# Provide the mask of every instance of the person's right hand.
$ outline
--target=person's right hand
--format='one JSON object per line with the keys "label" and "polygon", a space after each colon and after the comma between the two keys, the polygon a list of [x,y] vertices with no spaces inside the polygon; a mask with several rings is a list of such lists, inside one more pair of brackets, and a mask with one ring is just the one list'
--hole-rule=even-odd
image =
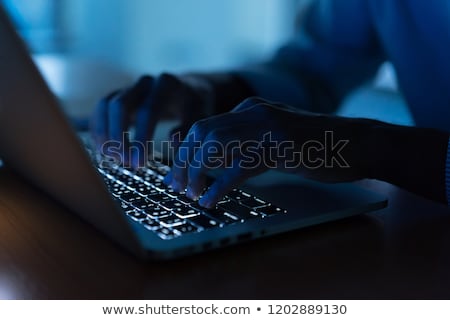
{"label": "person's right hand", "polygon": [[172,132],[172,138],[177,137],[182,139],[193,123],[201,118],[210,115],[212,97],[212,89],[209,84],[200,77],[191,76],[179,77],[168,74],[162,74],[157,77],[143,76],[131,87],[113,92],[101,100],[96,107],[91,120],[91,132],[97,149],[102,152],[106,142],[115,142],[120,146],[121,162],[134,166],[144,165],[147,156],[131,147],[128,132],[133,125],[135,129],[134,141],[141,143],[145,146],[147,141],[152,138],[156,125],[161,118],[172,115],[182,122],[180,126]]}

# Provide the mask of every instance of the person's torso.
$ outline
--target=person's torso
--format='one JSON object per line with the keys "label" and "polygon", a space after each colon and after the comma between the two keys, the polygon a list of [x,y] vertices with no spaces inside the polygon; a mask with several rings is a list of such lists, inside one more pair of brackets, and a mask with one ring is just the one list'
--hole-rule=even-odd
{"label": "person's torso", "polygon": [[411,109],[417,125],[423,127],[432,127],[450,131],[450,0],[369,0],[372,18],[382,47],[386,56],[393,64],[396,70],[400,88]]}

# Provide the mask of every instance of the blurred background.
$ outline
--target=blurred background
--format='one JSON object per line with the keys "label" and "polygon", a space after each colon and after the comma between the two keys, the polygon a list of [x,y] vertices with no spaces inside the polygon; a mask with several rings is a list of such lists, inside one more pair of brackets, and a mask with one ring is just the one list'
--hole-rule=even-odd
{"label": "blurred background", "polygon": [[35,59],[53,90],[63,103],[67,112],[73,116],[84,116],[101,96],[119,87],[128,85],[143,73],[157,74],[163,71],[179,72],[223,69],[261,60],[268,56],[292,34],[296,9],[303,0],[89,0],[0,0],[6,7],[13,19],[19,32],[29,45]]}
{"label": "blurred background", "polygon": [[[0,0],[11,15],[19,32],[29,46],[34,58],[51,88],[60,100],[67,114],[76,119],[85,119],[100,98],[115,89],[127,86],[143,73],[156,74],[165,71],[177,73],[187,71],[219,70],[267,59],[276,49],[293,35],[296,13],[306,3],[313,0]],[[364,87],[349,98],[340,111],[341,115],[369,117],[400,124],[413,124],[412,119],[402,97],[398,96],[394,68],[387,62],[381,68],[374,86]]]}

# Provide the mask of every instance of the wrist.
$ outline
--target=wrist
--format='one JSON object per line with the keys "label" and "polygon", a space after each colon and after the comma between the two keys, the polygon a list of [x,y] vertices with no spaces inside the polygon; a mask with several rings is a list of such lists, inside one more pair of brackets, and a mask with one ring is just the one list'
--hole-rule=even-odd
{"label": "wrist", "polygon": [[364,160],[364,164],[365,176],[370,179],[384,180],[383,177],[386,166],[389,166],[389,162],[386,162],[387,158],[386,155],[391,154],[390,148],[393,141],[392,132],[389,128],[389,124],[377,121],[373,121],[370,126],[367,127],[366,134],[366,143],[365,143],[362,151]]}
{"label": "wrist", "polygon": [[445,202],[445,174],[446,158],[448,147],[448,133],[433,129],[401,126],[381,123],[371,129],[369,143],[372,150],[370,154],[374,155],[369,161],[370,173],[370,177],[376,179],[388,182],[434,200]]}
{"label": "wrist", "polygon": [[348,141],[348,147],[346,152],[346,156],[350,160],[349,165],[354,168],[355,171],[360,178],[377,179],[379,167],[379,162],[378,155],[384,144],[379,133],[379,127],[383,126],[383,123],[372,119],[354,118],[346,118],[349,123],[346,130],[343,130],[347,133],[342,138]]}

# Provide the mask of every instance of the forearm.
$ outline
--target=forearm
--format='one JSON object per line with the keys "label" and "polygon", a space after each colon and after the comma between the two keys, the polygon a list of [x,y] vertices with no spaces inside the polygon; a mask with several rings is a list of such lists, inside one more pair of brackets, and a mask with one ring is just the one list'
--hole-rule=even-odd
{"label": "forearm", "polygon": [[212,84],[214,93],[213,109],[215,114],[217,114],[230,111],[246,98],[256,95],[255,91],[251,87],[247,82],[235,73],[231,72],[229,73],[210,73],[205,75],[206,79]]}
{"label": "forearm", "polygon": [[270,101],[281,102],[290,105],[299,109],[323,113],[330,113],[336,110],[340,102],[327,86],[317,77],[315,77],[307,72],[289,71],[287,66],[272,61],[265,63],[241,68],[237,70],[225,72],[205,73],[192,73],[184,75],[184,79],[193,79],[198,84],[203,81],[203,86],[208,87],[207,91],[211,93],[211,99],[210,114],[216,114],[229,111],[245,99],[252,96],[258,96]]}
{"label": "forearm", "polygon": [[299,109],[322,113],[332,113],[337,109],[340,103],[340,97],[337,96],[331,87],[319,73],[315,74],[296,65],[291,64],[289,59],[284,60],[283,56],[279,54],[271,60],[262,64],[245,67],[238,71],[239,76],[244,79],[256,94],[258,96],[271,101],[284,103]]}
{"label": "forearm", "polygon": [[241,69],[237,71],[226,73],[211,73],[202,75],[212,86],[214,94],[213,104],[215,113],[220,113],[229,111],[245,99],[252,96],[258,96],[271,101],[284,103],[301,109],[324,113],[334,112],[340,103],[321,82],[310,75],[306,75],[306,72],[302,73],[297,73],[290,72],[281,66],[274,63],[268,63]]}
{"label": "forearm", "polygon": [[432,200],[447,203],[446,194],[446,183],[445,174],[449,134],[438,130],[382,124],[372,127],[366,154],[368,166],[368,177],[385,181]]}

